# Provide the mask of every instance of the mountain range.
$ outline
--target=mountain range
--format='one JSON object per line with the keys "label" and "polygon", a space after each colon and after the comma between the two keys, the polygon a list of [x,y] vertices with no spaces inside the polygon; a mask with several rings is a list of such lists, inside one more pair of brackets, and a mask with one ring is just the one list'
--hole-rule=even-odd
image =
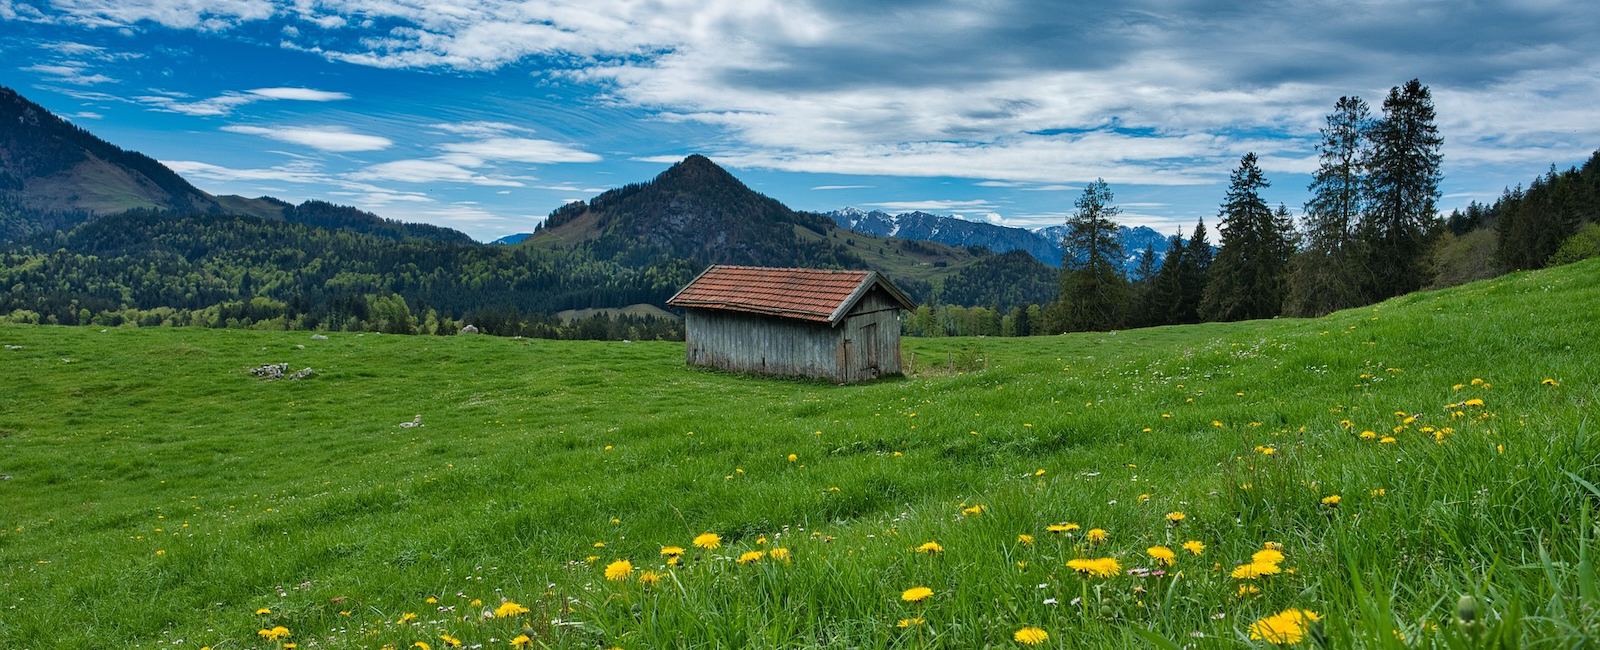
{"label": "mountain range", "polygon": [[[931,241],[958,247],[981,247],[997,253],[1024,251],[1042,263],[1058,268],[1062,265],[1065,253],[1061,244],[1066,233],[1065,225],[1025,229],[918,211],[893,214],[882,211],[864,211],[850,206],[824,214],[843,228],[876,236]],[[1167,237],[1146,226],[1119,226],[1119,236],[1125,255],[1123,262],[1124,271],[1131,272],[1147,247],[1153,249],[1158,265],[1164,257],[1168,241]]]}
{"label": "mountain range", "polygon": [[[277,199],[208,194],[149,156],[119,148],[60,118],[11,90],[0,86],[0,288],[0,314],[23,313],[51,323],[122,322],[124,318],[214,326],[268,322],[287,327],[383,327],[437,312],[439,320],[498,317],[500,321],[528,323],[529,313],[548,316],[560,311],[658,305],[710,263],[865,268],[885,273],[919,300],[1006,308],[1050,301],[1056,291],[1054,271],[1031,257],[933,241],[881,237],[844,228],[822,214],[792,210],[775,199],[759,194],[705,156],[692,155],[655,177],[560,207],[529,236],[482,245],[454,229],[389,220],[352,207],[311,200],[295,205]],[[395,325],[393,331],[416,331],[420,326]]]}

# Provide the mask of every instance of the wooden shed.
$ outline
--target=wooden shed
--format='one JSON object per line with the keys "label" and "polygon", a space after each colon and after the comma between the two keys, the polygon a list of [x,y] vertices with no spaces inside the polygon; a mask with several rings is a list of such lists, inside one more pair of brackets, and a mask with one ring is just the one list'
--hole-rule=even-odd
{"label": "wooden shed", "polygon": [[668,304],[686,310],[686,363],[748,373],[821,378],[846,383],[900,374],[900,310],[915,309],[911,299],[878,272],[713,265],[668,300]]}

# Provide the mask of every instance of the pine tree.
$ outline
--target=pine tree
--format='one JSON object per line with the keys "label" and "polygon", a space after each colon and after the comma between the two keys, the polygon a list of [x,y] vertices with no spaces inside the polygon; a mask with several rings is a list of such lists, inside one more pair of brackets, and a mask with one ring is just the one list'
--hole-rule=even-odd
{"label": "pine tree", "polygon": [[1152,280],[1157,268],[1155,260],[1156,259],[1153,244],[1147,246],[1141,255],[1140,260],[1134,270],[1133,276],[1130,280],[1141,283],[1147,283]]}
{"label": "pine tree", "polygon": [[1144,312],[1141,319],[1146,326],[1166,325],[1180,322],[1176,316],[1183,300],[1183,285],[1180,271],[1187,253],[1181,235],[1175,234],[1168,241],[1167,252],[1159,269],[1149,284]]}
{"label": "pine tree", "polygon": [[1075,203],[1075,210],[1066,220],[1067,233],[1063,242],[1065,264],[1061,274],[1061,292],[1057,302],[1052,306],[1053,320],[1058,331],[1097,331],[1117,328],[1123,324],[1126,298],[1126,281],[1121,275],[1119,263],[1123,256],[1115,218],[1121,210],[1113,204],[1114,196],[1102,178],[1088,185]]}
{"label": "pine tree", "polygon": [[1201,322],[1200,306],[1210,281],[1210,271],[1214,255],[1203,219],[1199,219],[1186,245],[1178,270],[1179,292],[1178,299],[1170,313],[1170,323],[1187,324]]}
{"label": "pine tree", "polygon": [[1364,164],[1370,157],[1368,138],[1371,122],[1368,106],[1360,97],[1341,97],[1326,120],[1319,149],[1320,164],[1308,189],[1314,196],[1306,203],[1304,216],[1305,248],[1294,257],[1285,312],[1300,316],[1319,316],[1336,310],[1361,305],[1365,282],[1360,276],[1354,232],[1365,209],[1367,179]]}
{"label": "pine tree", "polygon": [[1292,228],[1286,208],[1275,215],[1260,196],[1260,190],[1269,186],[1253,153],[1247,153],[1231,176],[1230,185],[1220,212],[1220,249],[1209,273],[1209,281],[1203,294],[1201,315],[1208,320],[1228,321],[1274,317],[1281,312],[1286,286],[1289,256],[1292,251]]}
{"label": "pine tree", "polygon": [[1141,327],[1153,325],[1151,315],[1154,310],[1152,300],[1154,294],[1153,290],[1158,270],[1153,245],[1148,245],[1140,256],[1139,261],[1132,274],[1132,296],[1129,302],[1128,317],[1128,324],[1133,327]]}
{"label": "pine tree", "polygon": [[1436,208],[1439,191],[1442,139],[1435,124],[1436,114],[1428,88],[1414,78],[1400,87],[1392,88],[1383,105],[1384,116],[1372,129],[1372,150],[1367,164],[1369,204],[1360,226],[1365,269],[1372,275],[1366,298],[1372,302],[1419,289],[1427,282],[1427,250],[1440,222]]}

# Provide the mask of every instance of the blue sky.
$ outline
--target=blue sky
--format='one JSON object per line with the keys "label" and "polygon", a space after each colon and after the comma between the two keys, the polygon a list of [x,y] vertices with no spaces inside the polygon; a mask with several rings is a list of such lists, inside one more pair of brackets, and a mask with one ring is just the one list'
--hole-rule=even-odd
{"label": "blue sky", "polygon": [[1433,89],[1445,143],[1444,209],[1487,198],[1550,167],[1580,163],[1600,142],[1600,6],[1592,2],[1349,2],[1254,3],[1248,12],[1224,2],[1161,0],[1103,3],[744,0],[292,0],[0,0],[0,81],[116,144],[150,154],[210,192],[335,200],[390,217],[453,226],[483,240],[529,229],[557,205],[652,176],[686,153],[706,153],[757,189],[799,209],[919,209],[1027,227],[1057,224],[1086,180],[1109,181],[1130,223],[1170,230],[1215,215],[1229,168],[1247,151],[1259,153],[1273,185],[1267,197],[1299,211],[1314,162],[1317,128],[1339,95],[1360,94],[1377,108],[1389,87],[1416,76]]}

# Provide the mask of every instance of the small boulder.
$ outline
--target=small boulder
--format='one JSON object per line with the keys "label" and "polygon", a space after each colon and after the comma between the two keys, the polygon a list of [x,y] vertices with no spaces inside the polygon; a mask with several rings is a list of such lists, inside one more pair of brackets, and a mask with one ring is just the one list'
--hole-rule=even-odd
{"label": "small boulder", "polygon": [[315,341],[325,341],[330,339],[326,335],[320,334],[313,334],[310,338]]}
{"label": "small boulder", "polygon": [[461,328],[459,332],[461,334],[478,334],[480,331],[476,326],[469,324]]}

